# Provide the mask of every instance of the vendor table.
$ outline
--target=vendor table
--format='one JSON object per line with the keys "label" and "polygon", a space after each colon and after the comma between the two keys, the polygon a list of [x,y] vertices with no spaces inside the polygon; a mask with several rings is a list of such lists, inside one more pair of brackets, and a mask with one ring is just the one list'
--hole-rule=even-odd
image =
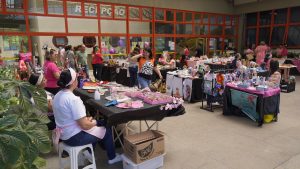
{"label": "vendor table", "polygon": [[81,89],[76,89],[75,91],[74,89],[74,94],[78,96],[85,102],[87,106],[89,106],[95,110],[97,110],[103,115],[106,120],[108,125],[111,126],[119,124],[126,123],[130,121],[139,120],[150,120],[159,121],[166,117],[175,116],[181,115],[185,113],[185,110],[183,106],[180,107],[176,109],[170,110],[160,110],[160,105],[152,105],[145,103],[143,108],[135,109],[124,109],[118,108],[114,106],[108,107],[104,106],[107,101],[104,97],[107,96],[107,92],[105,96],[101,96],[101,100],[97,101],[93,99],[94,95],[93,93],[89,93],[85,90]]}
{"label": "vendor table", "polygon": [[284,71],[283,78],[287,83],[289,80],[290,69],[292,68],[296,68],[297,66],[290,64],[283,64],[279,66],[280,69]]}
{"label": "vendor table", "polygon": [[[180,89],[179,90],[179,95],[189,102],[192,103],[198,102],[202,100],[203,96],[202,83],[203,85],[203,78],[181,78],[176,75],[167,75],[169,76],[166,80],[167,88],[172,88],[171,92],[166,92],[170,95],[176,96],[176,88]],[[174,83],[174,78],[171,77],[176,77],[177,79]]]}
{"label": "vendor table", "polygon": [[262,126],[264,122],[264,115],[274,115],[275,120],[277,121],[277,115],[280,111],[279,112],[280,96],[280,88],[271,89],[264,91],[260,91],[248,89],[240,88],[230,83],[229,82],[226,86],[223,96],[223,115],[231,115],[246,116],[258,123],[258,126]]}

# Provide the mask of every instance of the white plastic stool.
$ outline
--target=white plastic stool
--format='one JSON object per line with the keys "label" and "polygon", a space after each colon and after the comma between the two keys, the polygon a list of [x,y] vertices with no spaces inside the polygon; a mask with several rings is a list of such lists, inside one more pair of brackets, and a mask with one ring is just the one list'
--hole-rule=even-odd
{"label": "white plastic stool", "polygon": [[84,167],[83,169],[96,169],[96,165],[95,160],[93,148],[92,144],[88,144],[88,145],[72,147],[65,144],[61,142],[60,144],[59,142],[59,154],[60,168],[63,169],[64,169],[66,160],[63,159],[62,156],[63,151],[65,151],[69,153],[70,161],[71,165],[71,169],[78,169],[78,156],[81,150],[88,148],[92,149],[91,150],[93,161],[93,163],[89,165]]}

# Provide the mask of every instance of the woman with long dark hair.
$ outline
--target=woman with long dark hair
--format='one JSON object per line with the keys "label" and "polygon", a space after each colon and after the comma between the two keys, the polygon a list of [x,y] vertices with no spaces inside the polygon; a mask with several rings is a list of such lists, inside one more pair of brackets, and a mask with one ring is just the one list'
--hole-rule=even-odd
{"label": "woman with long dark hair", "polygon": [[103,63],[103,59],[102,54],[101,54],[98,46],[94,46],[93,48],[92,55],[92,60],[93,74],[96,80],[100,81],[102,80],[101,76],[102,76]]}

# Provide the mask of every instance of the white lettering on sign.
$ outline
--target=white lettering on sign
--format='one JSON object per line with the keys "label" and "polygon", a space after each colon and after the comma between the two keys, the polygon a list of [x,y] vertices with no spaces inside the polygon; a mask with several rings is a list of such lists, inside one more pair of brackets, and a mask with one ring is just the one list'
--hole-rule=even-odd
{"label": "white lettering on sign", "polygon": [[[94,6],[87,6],[83,7],[85,8],[85,13],[88,14],[94,14],[92,15],[97,14],[97,8]],[[81,5],[76,5],[75,7],[75,11],[73,12],[77,13],[81,13]]]}
{"label": "white lettering on sign", "polygon": [[[105,7],[101,7],[101,15],[108,16],[112,16],[112,8],[109,6]],[[85,6],[85,13],[88,14],[93,14],[93,15],[97,14],[97,10],[96,6]],[[126,15],[126,13],[125,8],[115,8],[115,10],[114,11],[117,16],[122,17]],[[81,9],[81,5],[76,5],[75,8],[74,12],[76,13],[80,13],[82,12]]]}

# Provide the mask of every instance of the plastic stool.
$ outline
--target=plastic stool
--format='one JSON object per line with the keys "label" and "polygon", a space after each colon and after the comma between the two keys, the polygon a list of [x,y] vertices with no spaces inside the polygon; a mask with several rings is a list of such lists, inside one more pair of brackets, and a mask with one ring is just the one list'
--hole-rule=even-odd
{"label": "plastic stool", "polygon": [[93,163],[89,165],[84,167],[83,169],[96,169],[96,165],[95,160],[93,148],[92,144],[90,144],[82,146],[78,146],[72,147],[65,144],[61,142],[60,144],[59,142],[59,154],[60,168],[63,169],[64,169],[66,160],[63,159],[62,156],[63,151],[65,151],[69,153],[70,161],[71,165],[71,169],[78,169],[78,156],[81,150],[88,148],[92,149],[91,150],[92,155],[93,159]]}

